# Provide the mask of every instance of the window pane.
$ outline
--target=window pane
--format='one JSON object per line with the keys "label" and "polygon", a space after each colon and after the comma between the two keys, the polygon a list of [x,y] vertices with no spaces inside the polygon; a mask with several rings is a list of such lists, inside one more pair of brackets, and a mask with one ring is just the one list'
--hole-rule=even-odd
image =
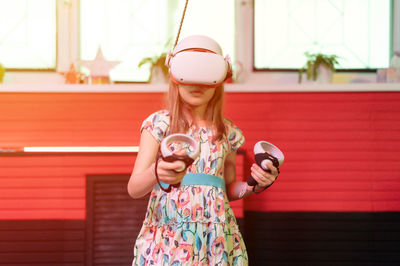
{"label": "window pane", "polygon": [[155,55],[162,52],[164,45],[171,34],[167,21],[168,16],[167,1],[153,0],[137,0],[133,1],[121,0],[81,0],[81,59],[86,60],[91,60],[95,58],[98,49],[100,45],[104,56],[107,60],[122,62],[109,73],[112,80],[127,81],[146,81],[148,78],[148,69],[142,68],[138,69],[138,64],[142,58]]}
{"label": "window pane", "polygon": [[[234,63],[235,55],[235,8],[234,1],[230,0],[211,0],[191,1],[189,0],[187,11],[184,20],[180,39],[184,38],[185,36],[197,34],[206,35],[216,40],[221,45],[224,55],[228,55]],[[186,0],[181,0],[179,7],[178,24],[181,18],[181,14]]]}
{"label": "window pane", "polygon": [[54,69],[56,66],[56,1],[52,0],[15,0],[11,1],[7,0],[0,0],[0,61],[6,68],[25,69]]}
{"label": "window pane", "polygon": [[335,54],[340,57],[338,69],[367,69],[384,68],[389,66],[390,56],[391,24],[390,20],[391,0],[348,0],[344,1],[314,0],[294,0],[290,1],[262,0],[254,0],[254,20],[255,28],[254,40],[255,68],[297,69],[303,67],[306,60],[304,52]]}
{"label": "window pane", "polygon": [[[111,61],[118,61],[122,62],[110,72],[110,78],[114,81],[147,81],[149,76],[149,66],[138,67],[138,63],[145,57],[151,57],[168,50],[166,46],[172,48],[175,40],[185,2],[184,0],[137,0],[133,1],[125,0],[81,0],[80,12],[81,30],[81,60],[91,60],[95,58],[98,47],[101,46],[104,57]],[[226,53],[233,55],[234,41],[234,2],[229,0],[219,0],[217,4],[212,0],[204,0],[200,1],[189,1],[187,11],[183,25],[180,39],[187,35],[198,34],[206,34],[216,39],[224,49]],[[219,10],[224,10],[222,18],[220,12],[208,11],[210,5],[217,5]],[[207,13],[207,22],[203,17]]]}

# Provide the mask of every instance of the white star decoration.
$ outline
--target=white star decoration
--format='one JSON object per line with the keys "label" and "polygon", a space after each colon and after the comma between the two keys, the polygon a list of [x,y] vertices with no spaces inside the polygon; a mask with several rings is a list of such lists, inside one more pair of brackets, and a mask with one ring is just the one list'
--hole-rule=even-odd
{"label": "white star decoration", "polygon": [[98,76],[108,77],[109,75],[110,70],[120,63],[119,61],[107,61],[104,57],[101,49],[99,46],[96,56],[97,57],[93,60],[80,60],[79,63],[84,66],[88,68],[90,71],[90,75],[93,77],[100,77]]}

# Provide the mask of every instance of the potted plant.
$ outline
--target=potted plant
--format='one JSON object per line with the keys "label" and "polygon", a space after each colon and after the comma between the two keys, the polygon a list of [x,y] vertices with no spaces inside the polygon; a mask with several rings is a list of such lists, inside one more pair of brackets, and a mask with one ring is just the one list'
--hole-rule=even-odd
{"label": "potted plant", "polygon": [[160,82],[160,81],[165,83],[168,79],[169,75],[169,71],[167,66],[165,64],[167,54],[168,53],[164,52],[160,54],[152,57],[146,57],[141,60],[138,65],[138,67],[141,67],[146,64],[150,64],[150,76],[149,80],[152,82]]}
{"label": "potted plant", "polygon": [[5,73],[5,69],[1,63],[0,65],[0,83],[4,82],[3,81],[3,80]]}
{"label": "potted plant", "polygon": [[298,82],[301,83],[302,81],[302,75],[305,70],[306,72],[307,80],[314,80],[314,81],[318,80],[322,83],[329,83],[332,77],[332,73],[335,72],[335,67],[338,63],[337,59],[340,58],[336,55],[328,55],[320,53],[313,53],[305,52],[305,54],[307,61],[303,68],[300,69],[299,72]]}
{"label": "potted plant", "polygon": [[172,38],[169,38],[166,43],[165,43],[163,48],[163,52],[157,55],[150,57],[146,57],[141,60],[138,65],[139,68],[144,65],[146,64],[150,64],[150,74],[149,81],[155,83],[165,83],[168,81],[169,77],[169,70],[165,63],[167,55],[167,50],[168,52],[171,48],[172,42]]}

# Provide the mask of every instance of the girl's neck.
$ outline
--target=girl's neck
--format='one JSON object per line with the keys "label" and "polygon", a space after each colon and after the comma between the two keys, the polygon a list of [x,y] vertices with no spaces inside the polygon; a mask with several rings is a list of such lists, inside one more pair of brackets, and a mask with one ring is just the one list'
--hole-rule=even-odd
{"label": "girl's neck", "polygon": [[193,107],[188,110],[191,116],[187,117],[187,122],[188,120],[190,124],[201,125],[205,125],[207,124],[206,117],[206,109],[207,105],[203,106]]}
{"label": "girl's neck", "polygon": [[203,105],[203,106],[192,107],[191,109],[191,113],[193,120],[198,121],[205,120],[205,116],[207,105]]}

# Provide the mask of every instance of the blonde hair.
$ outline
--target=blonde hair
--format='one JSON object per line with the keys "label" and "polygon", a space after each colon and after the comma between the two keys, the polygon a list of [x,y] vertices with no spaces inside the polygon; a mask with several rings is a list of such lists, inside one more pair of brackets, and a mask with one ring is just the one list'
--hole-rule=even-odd
{"label": "blonde hair", "polygon": [[[184,102],[180,96],[179,91],[179,85],[171,81],[170,81],[169,85],[169,89],[167,97],[167,103],[170,116],[170,134],[175,133],[186,133],[191,125],[188,119],[193,117],[190,107]],[[222,113],[223,98],[224,92],[224,88],[223,84],[215,88],[215,92],[208,104],[205,115],[205,119],[211,126],[213,133],[213,140],[221,140],[225,132],[225,128],[224,119]]]}

